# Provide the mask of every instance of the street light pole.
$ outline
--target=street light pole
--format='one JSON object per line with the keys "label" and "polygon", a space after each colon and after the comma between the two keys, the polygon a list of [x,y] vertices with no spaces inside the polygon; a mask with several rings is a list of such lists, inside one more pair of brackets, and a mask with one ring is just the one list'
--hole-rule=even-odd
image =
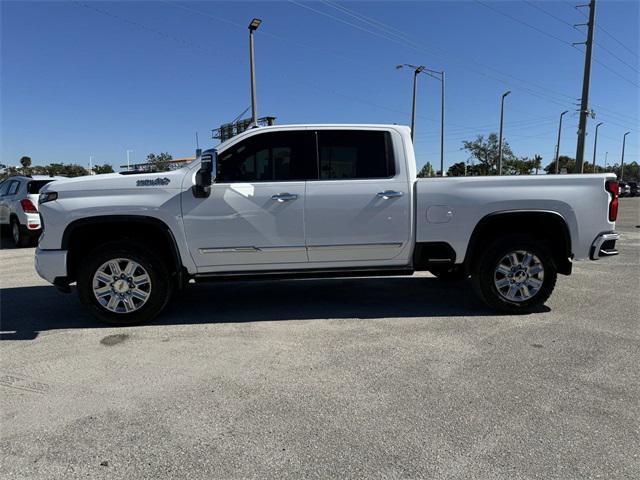
{"label": "street light pole", "polygon": [[502,175],[503,144],[503,127],[504,101],[505,97],[509,95],[512,91],[506,91],[502,96],[501,101],[500,124],[499,132],[498,161],[498,175]]}
{"label": "street light pole", "polygon": [[249,32],[250,63],[251,99],[252,116],[251,123],[252,127],[257,125],[257,110],[256,87],[254,53],[254,42],[253,33],[258,28],[261,23],[261,19],[254,18],[248,26]]}
{"label": "street light pole", "polygon": [[425,70],[425,66],[419,66],[408,64],[401,64],[396,66],[396,69],[401,69],[404,67],[408,67],[414,70],[413,86],[412,105],[411,131],[411,138],[414,143],[415,133],[416,106],[417,92],[417,76]]}
{"label": "street light pole", "polygon": [[558,134],[556,147],[555,162],[555,174],[559,174],[559,153],[561,137],[562,122],[563,116],[569,111],[563,111],[560,115]]}
{"label": "street light pole", "polygon": [[598,132],[598,128],[604,123],[602,122],[601,122],[596,125],[595,132],[594,145],[593,150],[593,154],[592,167],[593,173],[596,173],[596,168],[595,170],[596,164],[596,156],[597,146]]}
{"label": "street light pole", "polygon": [[621,158],[620,173],[620,181],[623,181],[623,174],[624,160],[626,137],[630,132],[626,132],[623,136],[623,142]]}
{"label": "street light pole", "polygon": [[126,150],[127,160],[127,171],[131,170],[130,169],[130,152],[131,154],[132,150]]}

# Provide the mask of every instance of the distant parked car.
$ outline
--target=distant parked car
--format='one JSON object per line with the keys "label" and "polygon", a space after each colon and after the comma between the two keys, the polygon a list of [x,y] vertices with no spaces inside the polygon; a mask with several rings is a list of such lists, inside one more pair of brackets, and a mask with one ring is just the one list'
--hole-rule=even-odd
{"label": "distant parked car", "polygon": [[629,196],[634,197],[638,196],[639,195],[638,188],[638,183],[634,181],[635,182],[628,182],[628,184],[627,184],[630,190],[629,192]]}
{"label": "distant parked car", "polygon": [[618,182],[619,188],[619,197],[625,197],[629,196],[630,190],[630,189],[629,185],[625,182],[620,181]]}
{"label": "distant parked car", "polygon": [[38,211],[38,198],[40,190],[44,185],[64,177],[35,176],[12,176],[0,183],[0,227],[10,226],[12,239],[16,247],[23,247],[34,244],[41,232],[41,223]]}

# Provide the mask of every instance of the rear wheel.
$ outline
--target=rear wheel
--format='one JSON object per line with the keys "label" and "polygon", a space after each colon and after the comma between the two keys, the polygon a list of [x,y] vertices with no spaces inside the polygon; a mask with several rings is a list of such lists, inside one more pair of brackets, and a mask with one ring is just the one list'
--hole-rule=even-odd
{"label": "rear wheel", "polygon": [[15,247],[19,248],[23,247],[27,247],[32,241],[30,237],[24,233],[22,227],[19,222],[17,218],[11,218],[11,234]]}
{"label": "rear wheel", "polygon": [[160,313],[167,304],[172,292],[172,282],[165,266],[160,260],[152,261],[150,256],[141,248],[136,248],[124,243],[113,243],[99,247],[89,254],[78,270],[77,281],[80,300],[96,318],[107,323],[121,325],[142,323],[150,320]]}
{"label": "rear wheel", "polygon": [[477,262],[472,275],[473,288],[478,295],[489,307],[508,312],[529,312],[542,305],[549,297],[554,289],[557,277],[556,267],[548,250],[538,242],[527,236],[513,235],[494,241],[484,253],[481,259]]}

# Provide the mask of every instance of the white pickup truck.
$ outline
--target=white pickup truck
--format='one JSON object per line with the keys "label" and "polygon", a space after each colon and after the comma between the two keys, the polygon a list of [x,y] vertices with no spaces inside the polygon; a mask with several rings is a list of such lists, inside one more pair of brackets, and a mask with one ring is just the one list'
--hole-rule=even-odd
{"label": "white pickup truck", "polygon": [[614,228],[618,205],[618,186],[613,174],[463,177],[418,179],[409,128],[395,125],[302,125],[255,128],[228,140],[181,169],[168,172],[103,175],[58,181],[44,187],[39,200],[44,229],[36,253],[36,268],[41,276],[66,292],[74,281],[83,304],[98,318],[109,323],[126,324],[147,321],[162,311],[174,292],[186,287],[190,280],[201,281],[260,278],[409,275],[426,269],[442,280],[470,280],[477,295],[492,308],[514,312],[531,311],[543,304],[553,291],[558,273],[570,275],[573,260],[598,258],[617,254]]}

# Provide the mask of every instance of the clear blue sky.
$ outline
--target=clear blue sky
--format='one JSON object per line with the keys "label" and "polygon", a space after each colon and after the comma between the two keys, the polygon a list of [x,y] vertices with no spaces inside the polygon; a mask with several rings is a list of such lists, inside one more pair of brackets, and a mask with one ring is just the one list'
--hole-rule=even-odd
{"label": "clear blue sky", "polygon": [[[542,154],[545,164],[553,159],[559,113],[567,108],[560,153],[575,156],[578,117],[573,104],[580,98],[584,57],[582,47],[572,48],[569,43],[583,41],[585,34],[569,25],[587,21],[570,1],[322,2],[296,2],[1,2],[2,149],[0,163],[15,165],[22,155],[30,155],[36,165],[57,162],[87,164],[91,154],[97,163],[124,164],[127,149],[134,150],[132,160],[142,161],[149,152],[168,151],[176,157],[193,155],[196,130],[202,147],[214,146],[209,130],[234,118],[250,104],[246,24],[255,16],[264,20],[256,39],[259,114],[278,116],[278,123],[410,123],[411,73],[394,69],[397,63],[422,64],[447,73],[446,165],[468,158],[460,149],[461,140],[498,130],[500,96],[506,89],[513,91],[506,101],[505,136],[517,155]],[[622,134],[628,129],[627,160],[639,160],[640,140],[638,52],[640,1],[599,0],[593,65],[590,102],[598,117],[589,121],[586,158],[591,159],[595,123],[601,121],[598,163],[603,164],[606,151],[610,162],[619,162]],[[439,82],[423,75],[418,98],[417,145],[418,164],[439,162]]]}

